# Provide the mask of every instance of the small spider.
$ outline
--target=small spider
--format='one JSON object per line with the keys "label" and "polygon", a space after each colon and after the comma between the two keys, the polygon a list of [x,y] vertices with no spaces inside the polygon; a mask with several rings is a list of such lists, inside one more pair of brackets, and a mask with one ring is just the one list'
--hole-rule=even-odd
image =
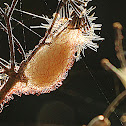
{"label": "small spider", "polygon": [[[16,94],[20,96],[22,93],[27,95],[30,94],[35,94],[48,93],[51,91],[55,90],[62,85],[62,81],[67,77],[68,71],[72,66],[75,60],[77,61],[81,58],[80,55],[81,51],[84,56],[84,50],[88,47],[97,52],[98,45],[92,41],[104,40],[101,37],[95,34],[95,30],[101,30],[101,24],[96,24],[92,22],[98,17],[94,17],[94,13],[90,16],[90,12],[96,8],[91,6],[89,9],[86,9],[87,3],[92,0],[59,0],[58,5],[56,11],[53,15],[53,19],[50,19],[46,16],[38,16],[21,10],[17,10],[15,7],[18,1],[19,0],[13,0],[10,8],[7,4],[6,14],[1,7],[0,10],[0,15],[4,18],[6,25],[5,27],[0,21],[0,28],[8,34],[8,38],[10,50],[10,63],[1,58],[0,59],[0,65],[2,68],[0,72],[0,75],[6,75],[6,78],[2,84],[0,88],[0,96],[1,112],[3,108],[3,105],[13,98],[11,94]],[[38,44],[27,56],[20,43],[14,36],[12,32],[11,24],[11,20],[16,20],[12,17],[13,11],[17,11],[28,14],[32,16],[39,17],[45,19],[49,24],[41,24],[41,26],[31,26],[31,28],[46,28],[47,30],[44,37],[40,40]],[[14,47],[16,43],[19,49],[22,56],[23,60],[19,65],[15,62],[15,52]]]}

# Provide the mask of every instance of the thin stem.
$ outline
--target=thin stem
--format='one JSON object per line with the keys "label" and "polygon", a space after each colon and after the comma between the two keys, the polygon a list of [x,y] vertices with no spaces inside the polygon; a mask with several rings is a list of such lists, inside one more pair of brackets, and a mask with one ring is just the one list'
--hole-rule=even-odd
{"label": "thin stem", "polygon": [[19,0],[13,0],[10,8],[8,12],[7,16],[9,19],[12,15],[15,7],[18,1]]}
{"label": "thin stem", "polygon": [[1,65],[2,69],[3,67],[7,74],[9,70],[4,63],[0,62],[0,67]]}
{"label": "thin stem", "polygon": [[23,48],[18,40],[13,36],[13,39],[16,45],[18,46],[19,50],[18,49],[19,53],[21,53],[23,61],[26,57],[25,56],[24,48],[23,50]]}
{"label": "thin stem", "polygon": [[11,9],[10,7],[8,13],[6,16],[3,10],[1,9],[3,8],[0,8],[0,12],[2,16],[4,16],[5,21],[7,26],[7,29],[0,21],[0,28],[4,30],[2,31],[5,31],[8,35],[9,45],[10,49],[10,53],[11,65],[12,70],[13,69],[15,65],[15,57],[14,44],[14,40],[16,44],[19,48],[20,52],[22,55],[23,59],[25,59],[25,53],[21,45],[17,39],[13,36],[12,31],[10,19],[14,10],[15,7],[18,1],[19,0],[13,0],[12,4],[11,5]]}
{"label": "thin stem", "polygon": [[103,115],[104,115],[105,118],[109,118],[109,117],[114,110],[115,110],[118,105],[126,96],[126,90],[124,91],[116,97],[112,103],[110,104],[106,110]]}
{"label": "thin stem", "polygon": [[1,7],[0,10],[1,13],[4,17],[7,29],[8,38],[10,50],[10,56],[11,66],[11,70],[15,71],[14,70],[15,64],[15,55],[14,44],[12,30],[11,24],[10,20],[13,13],[15,7],[18,1],[19,0],[13,0],[13,1],[10,8],[9,9],[7,16],[2,9]]}
{"label": "thin stem", "polygon": [[5,20],[8,32],[8,38],[10,50],[10,56],[11,66],[11,70],[14,70],[15,64],[15,55],[14,44],[12,32],[11,24],[10,19],[5,16]]}
{"label": "thin stem", "polygon": [[[14,36],[13,34],[13,38],[14,42],[18,47],[22,56],[22,59],[25,59],[25,53],[23,49],[23,48],[20,43]],[[0,29],[1,29],[5,32],[7,33],[7,29],[0,21]]]}
{"label": "thin stem", "polygon": [[12,20],[18,23],[33,33],[39,37],[42,38],[42,36],[37,33],[29,28],[21,22],[13,18],[11,18]]}
{"label": "thin stem", "polygon": [[0,62],[2,62],[7,65],[10,65],[8,64],[10,63],[5,60],[1,58],[0,57]]}
{"label": "thin stem", "polygon": [[29,12],[24,11],[16,9],[13,10],[29,15],[37,18],[38,18],[46,20],[48,20],[48,18],[34,14],[33,14]]}
{"label": "thin stem", "polygon": [[120,61],[121,65],[121,67],[126,67],[126,62],[123,49],[122,42],[123,36],[121,31],[122,29],[122,25],[118,22],[117,22],[113,24],[113,26],[116,30],[116,35],[117,33],[115,41],[115,49],[117,53],[117,56]]}
{"label": "thin stem", "polygon": [[112,71],[118,75],[120,72],[115,66],[110,63],[108,59],[102,59],[101,63],[103,67],[107,70],[111,70]]}
{"label": "thin stem", "polygon": [[3,15],[5,15],[4,12],[0,6],[0,11],[1,15],[5,16]]}
{"label": "thin stem", "polygon": [[15,71],[14,70],[15,64],[15,55],[14,44],[12,30],[11,24],[10,20],[13,13],[15,7],[18,1],[19,0],[13,0],[10,8],[9,9],[7,16],[4,14],[4,18],[5,20],[8,33],[8,38],[10,50],[10,56],[11,66],[11,70]]}
{"label": "thin stem", "polygon": [[3,12],[2,8],[0,8],[0,10],[2,14],[4,17],[7,29],[8,38],[10,50],[10,57],[11,65],[11,69],[14,70],[15,64],[15,54],[14,47],[13,36],[12,38],[13,34],[12,36],[12,30],[11,25],[10,18],[8,18],[6,14]]}
{"label": "thin stem", "polygon": [[101,62],[103,66],[106,70],[110,70],[114,72],[122,82],[123,85],[126,89],[126,79],[125,75],[126,71],[125,73],[125,68],[118,69],[110,63],[108,59],[103,59]]}

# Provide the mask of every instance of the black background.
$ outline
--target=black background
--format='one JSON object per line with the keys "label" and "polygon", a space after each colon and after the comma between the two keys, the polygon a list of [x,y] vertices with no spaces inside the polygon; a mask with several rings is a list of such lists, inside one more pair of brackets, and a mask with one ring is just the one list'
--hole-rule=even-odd
{"label": "black background", "polygon": [[[3,112],[0,115],[0,126],[8,125],[9,126],[13,125],[26,126],[24,125],[33,126],[39,126],[45,124],[54,124],[75,125],[79,126],[83,124],[88,124],[91,119],[103,113],[107,107],[109,103],[116,97],[115,84],[117,82],[120,86],[120,93],[123,89],[123,88],[119,80],[110,72],[105,71],[101,66],[100,61],[104,58],[108,58],[112,64],[113,64],[117,67],[120,67],[119,61],[116,57],[116,53],[114,49],[114,40],[115,36],[113,27],[112,26],[113,23],[119,21],[123,26],[123,33],[124,37],[123,42],[125,48],[126,25],[125,10],[125,0],[116,1],[114,0],[94,0],[88,4],[88,8],[92,5],[97,7],[95,10],[96,14],[94,15],[99,18],[94,22],[103,24],[101,32],[101,36],[105,38],[104,42],[99,42],[100,46],[98,52],[94,52],[89,49],[88,48],[85,52],[86,57],[83,57],[81,60],[74,64],[72,68],[69,72],[67,79],[63,81],[63,85],[57,90],[48,94],[43,94],[39,96],[33,95],[28,96],[22,95],[22,97],[14,96],[15,98],[14,100],[9,102],[9,106],[4,108]],[[45,14],[52,18],[52,14],[55,12],[57,5],[57,0],[22,0],[22,10],[23,10],[39,15]],[[21,43],[24,48],[26,47],[25,51],[27,52],[32,49],[33,49],[40,39],[40,38],[35,35],[27,30],[24,31],[25,35],[23,34],[22,27],[18,24],[12,21],[13,33],[15,36]],[[0,31],[0,56],[8,61],[9,57],[9,51],[8,47],[7,36],[4,32]],[[122,114],[125,113],[125,101],[123,101],[116,110],[117,116],[114,114],[112,114],[110,119],[112,123],[112,126],[122,126],[119,120]],[[34,18],[34,19],[30,16],[23,14],[22,19],[23,17],[24,24],[28,26],[36,25],[40,25],[41,22],[46,23],[43,19]],[[21,21],[21,14],[14,11],[13,17]],[[0,0],[0,5],[3,9],[4,5],[4,1],[10,4],[11,0]],[[46,30],[40,29],[35,29],[36,32],[43,36],[45,31]],[[20,56],[16,51],[16,59],[18,63],[22,60]],[[19,2],[16,8],[20,9],[19,8]]]}

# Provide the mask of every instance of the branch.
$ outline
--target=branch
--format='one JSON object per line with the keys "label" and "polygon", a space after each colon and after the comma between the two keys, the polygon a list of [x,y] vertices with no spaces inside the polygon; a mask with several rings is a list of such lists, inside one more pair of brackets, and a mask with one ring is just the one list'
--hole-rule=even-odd
{"label": "branch", "polygon": [[5,60],[1,58],[0,57],[0,62],[2,62],[7,65],[10,65],[8,64],[10,63]]}
{"label": "branch", "polygon": [[27,29],[31,32],[38,36],[38,37],[42,38],[43,37],[31,29],[29,28],[21,22],[13,18],[11,18],[12,20],[18,23],[23,26],[23,27]]}
{"label": "branch", "polygon": [[5,60],[1,58],[0,59],[0,66],[3,68],[0,72],[0,74],[3,73],[9,74],[9,69],[10,71],[9,67],[6,66],[10,66],[9,62],[8,62]]}
{"label": "branch", "polygon": [[7,16],[9,19],[12,15],[16,5],[18,1],[19,0],[13,0],[10,8],[7,14]]}
{"label": "branch", "polygon": [[1,15],[5,15],[5,14],[1,7],[0,6],[0,11]]}
{"label": "branch", "polygon": [[[23,49],[23,48],[20,43],[14,36],[13,34],[13,39],[15,43],[18,47],[22,56],[22,59],[25,59],[25,53]],[[7,33],[7,29],[0,21],[0,29],[1,29],[5,32]]]}
{"label": "branch", "polygon": [[15,55],[14,44],[12,32],[11,24],[10,19],[5,16],[5,20],[8,32],[8,38],[10,50],[10,57],[11,65],[11,69],[14,70],[15,64]]}
{"label": "branch", "polygon": [[1,65],[2,69],[3,67],[6,72],[4,73],[8,73],[9,69],[6,67],[4,63],[0,62],[0,67]]}
{"label": "branch", "polygon": [[122,83],[126,89],[126,60],[124,54],[122,43],[122,40],[123,38],[121,30],[122,30],[122,25],[118,22],[117,22],[113,24],[113,26],[116,30],[117,35],[116,36],[115,45],[115,49],[117,53],[117,56],[120,61],[121,67],[122,68],[118,69],[109,62],[109,60],[105,59],[104,58],[101,62],[103,66],[106,70],[110,70],[114,72],[122,82]]}
{"label": "branch", "polygon": [[34,17],[46,20],[48,20],[48,18],[34,14],[33,14],[29,12],[27,12],[22,10],[14,9],[15,11],[23,13]]}
{"label": "branch", "polygon": [[[15,64],[15,56],[14,43],[13,39],[12,30],[11,26],[10,17],[8,17],[4,12],[2,9],[3,8],[0,8],[0,12],[3,16],[6,24],[8,37],[9,44],[10,50],[10,56],[11,66],[11,70],[14,70]],[[12,7],[10,9],[9,14],[11,17],[11,15],[13,11],[13,9],[15,6],[16,5],[14,1],[12,4]]]}
{"label": "branch", "polygon": [[111,114],[119,104],[126,96],[126,90],[124,91],[116,97],[112,103],[110,104],[106,110],[103,115],[104,115],[105,118],[109,118],[109,117]]}
{"label": "branch", "polygon": [[126,67],[126,62],[123,49],[122,42],[123,36],[121,30],[122,30],[122,26],[119,22],[115,22],[113,25],[113,26],[116,30],[116,35],[117,33],[115,43],[115,49],[117,53],[117,56],[120,61],[121,67]]}
{"label": "branch", "polygon": [[126,89],[126,68],[125,67],[123,68],[118,69],[113,65],[110,63],[108,59],[102,59],[101,63],[103,67],[107,70],[110,70],[114,72],[122,82],[123,85]]}

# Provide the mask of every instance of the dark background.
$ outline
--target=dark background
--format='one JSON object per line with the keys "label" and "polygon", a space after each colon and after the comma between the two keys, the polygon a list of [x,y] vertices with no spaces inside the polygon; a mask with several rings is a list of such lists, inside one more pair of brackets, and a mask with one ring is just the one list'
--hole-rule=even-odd
{"label": "dark background", "polygon": [[[86,57],[83,57],[81,60],[74,64],[72,68],[69,72],[67,79],[63,81],[63,85],[57,90],[48,94],[43,94],[39,96],[33,95],[28,96],[22,95],[22,97],[15,96],[14,95],[15,99],[9,102],[9,106],[4,108],[3,112],[0,115],[0,126],[5,126],[3,125],[12,126],[27,126],[41,126],[44,124],[74,125],[80,126],[83,124],[88,124],[91,119],[103,113],[107,107],[109,103],[116,97],[115,84],[119,84],[119,91],[124,90],[123,87],[117,77],[110,72],[104,70],[101,66],[100,61],[104,58],[108,58],[112,64],[113,64],[117,67],[120,67],[119,61],[116,57],[116,53],[114,49],[114,40],[115,36],[113,27],[112,26],[113,23],[119,21],[123,26],[123,33],[124,37],[123,42],[125,48],[126,25],[125,10],[125,0],[116,1],[114,0],[94,0],[88,4],[88,8],[92,5],[97,7],[95,10],[96,13],[95,16],[100,17],[94,22],[103,24],[101,32],[101,36],[105,38],[104,42],[99,42],[100,46],[98,52],[94,52],[89,49],[88,48],[85,52]],[[57,5],[57,0],[22,0],[22,10],[23,10],[39,15],[45,14],[52,18],[52,14],[55,12]],[[34,47],[38,42],[41,39],[32,33],[25,29],[23,35],[23,30],[21,26],[15,22],[12,22],[13,32],[16,38],[20,41],[26,52],[34,48]],[[23,14],[22,19],[20,13],[14,12],[13,17],[20,21],[23,19],[25,25],[30,26],[35,25],[39,26],[41,22],[46,23],[44,20],[36,18]],[[8,47],[7,36],[4,32],[0,31],[0,57],[9,60],[9,52]],[[110,119],[112,123],[112,126],[122,126],[119,120],[122,114],[125,113],[125,101],[123,101],[116,110],[116,114],[112,114]],[[0,5],[2,8],[5,7],[3,3],[6,2],[10,5],[11,0],[0,0]],[[35,29],[36,32],[43,36],[44,34],[45,30],[41,29]],[[16,58],[17,62],[21,62],[21,56],[16,52]],[[18,2],[17,8],[19,9],[20,4]]]}

